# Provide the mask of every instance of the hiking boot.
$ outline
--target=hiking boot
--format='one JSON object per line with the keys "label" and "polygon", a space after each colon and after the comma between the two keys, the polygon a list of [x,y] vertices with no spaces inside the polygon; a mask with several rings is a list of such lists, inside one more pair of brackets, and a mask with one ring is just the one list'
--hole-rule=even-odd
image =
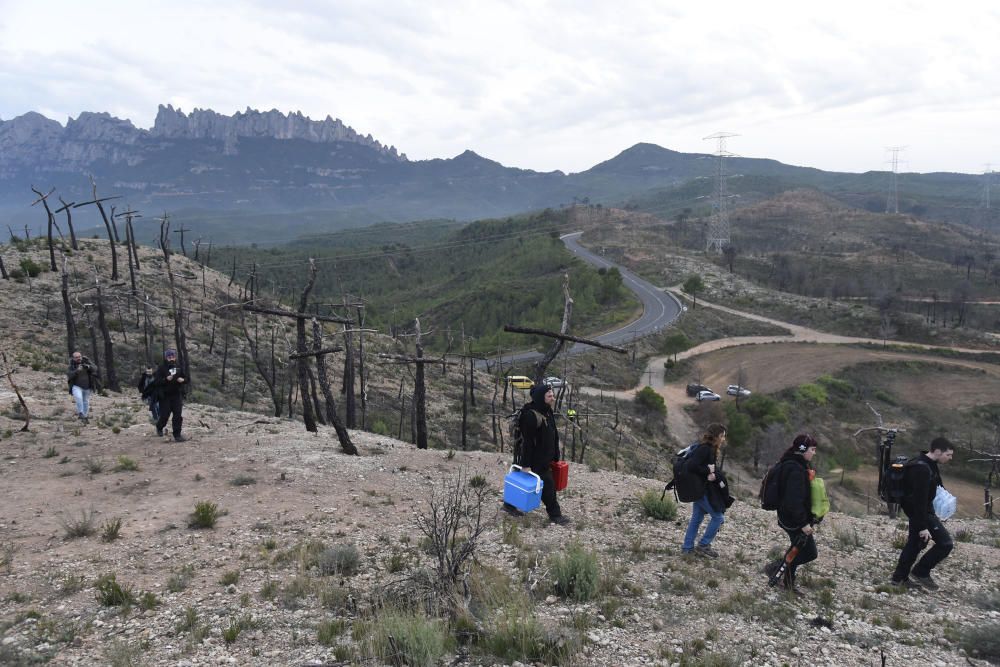
{"label": "hiking boot", "polygon": [[769,581],[774,577],[781,565],[781,561],[779,560],[768,562],[764,567],[763,570]]}
{"label": "hiking boot", "polygon": [[525,513],[514,506],[505,502],[502,507],[502,510],[508,514],[513,517],[521,517],[525,516]]}
{"label": "hiking boot", "polygon": [[911,573],[911,579],[913,583],[925,589],[933,591],[939,590],[939,586],[933,579],[929,573],[927,576],[919,576]]}
{"label": "hiking boot", "polygon": [[708,558],[714,559],[719,557],[719,553],[715,550],[709,545],[697,545],[693,550],[695,554]]}
{"label": "hiking boot", "polygon": [[180,434],[178,434],[173,436],[173,440],[176,442],[184,442],[188,440],[188,438]]}
{"label": "hiking boot", "polygon": [[156,435],[157,437],[161,437],[164,435],[163,430],[162,428],[157,427],[156,430]]}
{"label": "hiking boot", "polygon": [[570,524],[571,522],[569,518],[563,515],[560,515],[555,517],[550,517],[550,522],[557,525],[564,526]]}

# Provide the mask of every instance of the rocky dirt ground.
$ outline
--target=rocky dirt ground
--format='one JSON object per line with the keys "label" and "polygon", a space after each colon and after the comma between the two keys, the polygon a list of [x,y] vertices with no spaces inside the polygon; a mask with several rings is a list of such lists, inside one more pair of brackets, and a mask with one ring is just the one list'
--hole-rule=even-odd
{"label": "rocky dirt ground", "polygon": [[[188,404],[184,430],[191,440],[180,444],[154,437],[143,404],[129,396],[96,397],[90,425],[78,425],[61,376],[26,370],[16,377],[34,416],[29,433],[18,432],[9,394],[3,396],[0,420],[0,664],[277,665],[382,664],[368,655],[366,625],[389,586],[430,565],[416,520],[428,512],[428,498],[450,486],[460,473],[487,479],[490,528],[484,534],[472,580],[493,572],[531,600],[531,611],[550,635],[572,648],[568,665],[929,665],[988,664],[970,651],[995,649],[1000,623],[1000,525],[972,518],[948,524],[963,540],[936,573],[942,591],[895,594],[884,586],[897,553],[898,523],[883,517],[828,516],[819,534],[820,560],[805,569],[803,598],[793,599],[767,587],[760,569],[772,549],[785,543],[771,515],[747,501],[734,505],[715,545],[723,557],[711,562],[678,554],[689,508],[683,505],[676,519],[663,521],[645,516],[638,497],[649,490],[658,496],[664,482],[574,466],[562,507],[574,521],[570,527],[550,527],[538,511],[519,519],[492,517],[508,462],[492,453],[421,451],[387,437],[352,431],[362,456],[343,456],[330,429],[308,435],[298,423]],[[572,544],[597,555],[605,583],[599,597],[585,603],[559,597],[554,587],[552,554],[564,554]],[[99,578],[111,574],[135,592],[132,607],[104,606],[96,599]],[[509,665],[473,644],[450,649],[438,664]],[[331,572],[316,554],[357,549],[357,573]],[[197,502],[214,502],[221,513],[213,529],[191,529],[188,520]],[[474,604],[477,630],[488,635],[494,620]],[[122,519],[118,540],[101,540],[113,520]],[[70,538],[89,518],[94,534]],[[981,638],[966,634],[975,628],[985,629]]]}

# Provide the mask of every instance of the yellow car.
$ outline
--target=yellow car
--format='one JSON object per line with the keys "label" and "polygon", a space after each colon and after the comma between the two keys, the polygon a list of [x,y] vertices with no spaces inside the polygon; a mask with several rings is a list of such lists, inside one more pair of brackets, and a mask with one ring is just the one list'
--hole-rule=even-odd
{"label": "yellow car", "polygon": [[506,376],[508,384],[518,389],[527,390],[531,388],[534,384],[533,380],[527,376],[519,375]]}

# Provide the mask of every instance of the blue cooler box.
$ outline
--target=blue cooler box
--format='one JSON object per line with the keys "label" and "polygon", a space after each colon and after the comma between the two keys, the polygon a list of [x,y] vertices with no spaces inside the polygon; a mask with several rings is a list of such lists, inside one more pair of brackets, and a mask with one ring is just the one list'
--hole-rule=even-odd
{"label": "blue cooler box", "polygon": [[504,477],[504,502],[512,505],[523,512],[529,512],[540,506],[542,490],[542,482],[539,476],[532,472],[523,472],[520,466],[511,466],[509,473]]}

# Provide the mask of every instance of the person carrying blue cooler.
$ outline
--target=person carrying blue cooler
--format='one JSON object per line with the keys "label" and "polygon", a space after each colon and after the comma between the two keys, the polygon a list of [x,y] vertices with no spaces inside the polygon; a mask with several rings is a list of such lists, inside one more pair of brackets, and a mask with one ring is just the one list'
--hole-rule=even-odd
{"label": "person carrying blue cooler", "polygon": [[566,525],[571,521],[562,514],[557,498],[551,466],[552,462],[559,460],[559,436],[554,414],[555,396],[551,387],[543,382],[534,385],[530,391],[531,402],[521,410],[519,425],[523,440],[521,457],[524,472],[533,472],[541,478],[543,486],[541,499],[545,506],[550,521],[558,525]]}

